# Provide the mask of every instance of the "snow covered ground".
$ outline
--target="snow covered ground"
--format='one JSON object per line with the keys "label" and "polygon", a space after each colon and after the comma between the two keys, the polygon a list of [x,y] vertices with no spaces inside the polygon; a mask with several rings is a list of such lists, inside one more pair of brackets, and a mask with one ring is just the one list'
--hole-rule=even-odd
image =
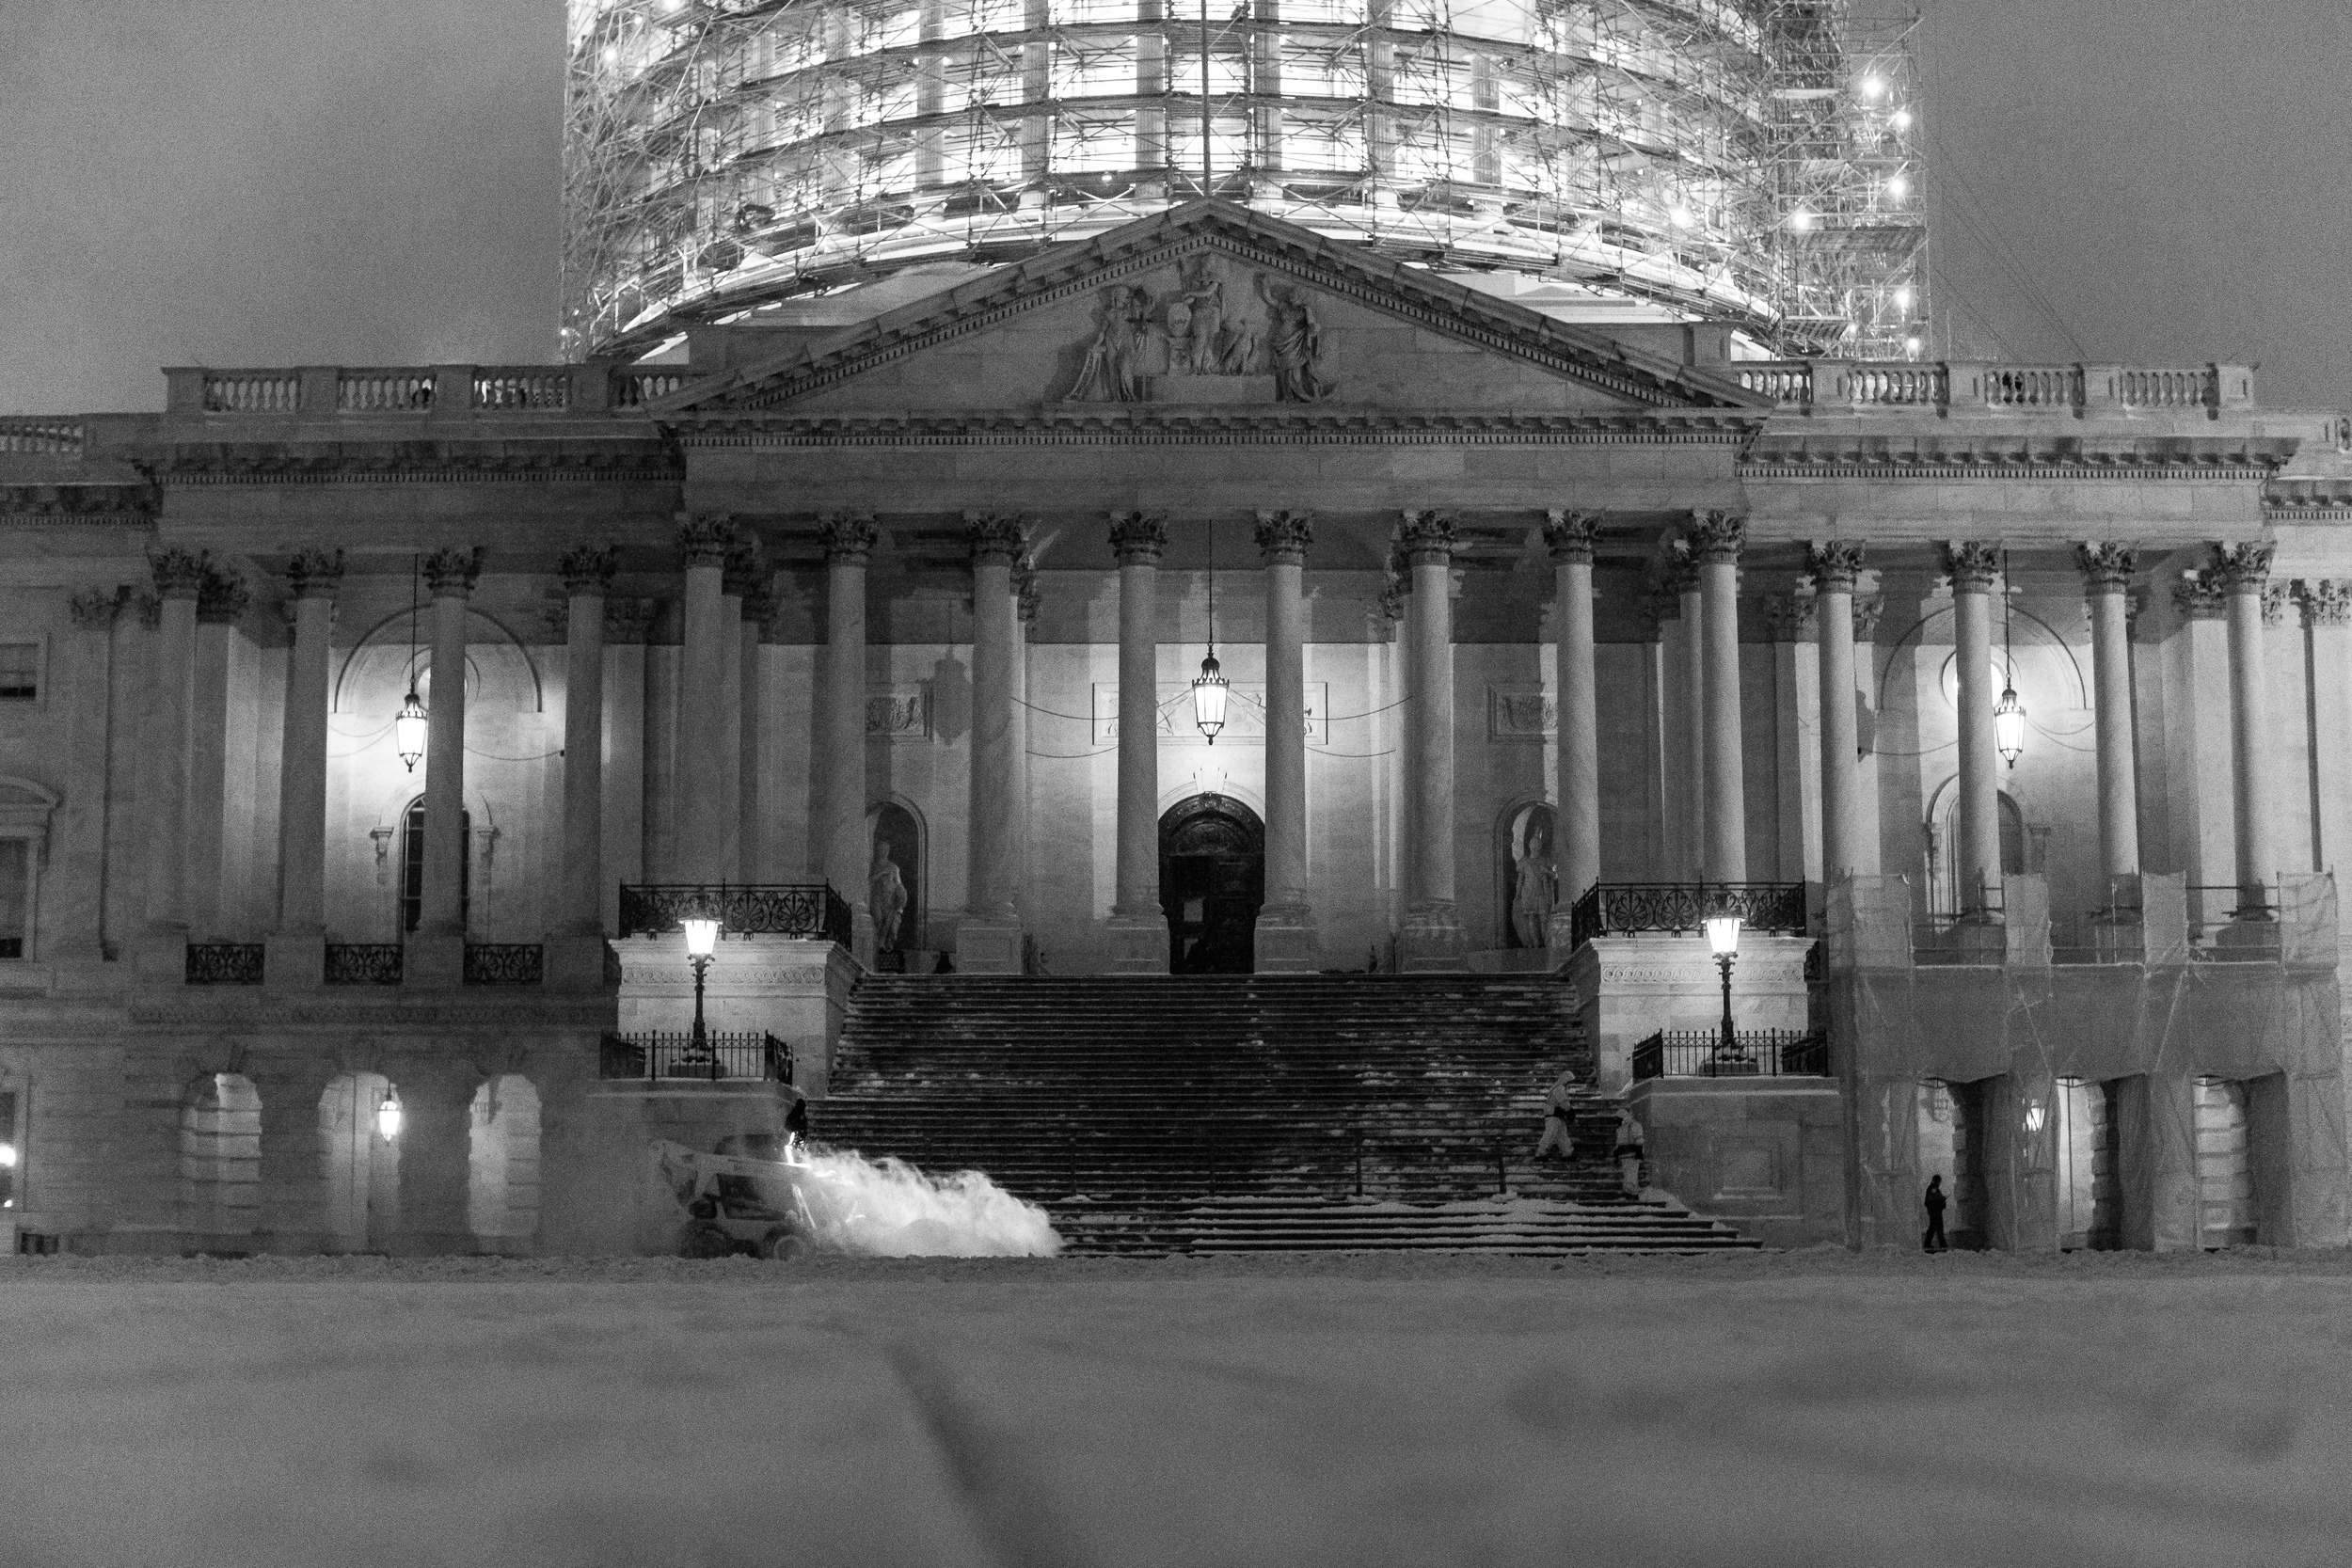
{"label": "snow covered ground", "polygon": [[421,1565],[987,1564],[1001,1568],[1184,1564],[2288,1564],[2352,1561],[2352,1258],[1871,1258],[1804,1254],[1566,1262],[1362,1257],[1247,1259],[608,1262],[0,1259],[0,1561],[31,1565]]}

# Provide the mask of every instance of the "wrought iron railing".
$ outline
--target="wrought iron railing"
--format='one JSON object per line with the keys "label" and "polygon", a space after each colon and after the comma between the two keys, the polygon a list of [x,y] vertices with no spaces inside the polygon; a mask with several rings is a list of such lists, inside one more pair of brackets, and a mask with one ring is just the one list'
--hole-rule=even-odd
{"label": "wrought iron railing", "polygon": [[1639,932],[1696,933],[1706,918],[1737,913],[1747,931],[1802,935],[1807,928],[1805,884],[1800,883],[1596,883],[1580,897],[1571,911],[1571,946],[1580,946],[1597,936]]}
{"label": "wrought iron railing", "polygon": [[184,979],[189,985],[261,985],[263,981],[265,950],[262,943],[223,942],[192,942],[187,945]]}
{"label": "wrought iron railing", "polygon": [[404,972],[404,947],[399,943],[326,943],[324,979],[327,985],[392,985],[402,983]]}
{"label": "wrought iron railing", "polygon": [[508,985],[543,983],[544,977],[544,947],[537,943],[467,943],[464,948],[462,981],[473,985]]}
{"label": "wrought iron railing", "polygon": [[624,884],[619,891],[620,935],[657,934],[680,929],[680,920],[691,917],[718,918],[725,934],[774,934],[828,940],[847,947],[852,939],[850,906],[827,884]]}
{"label": "wrought iron railing", "polygon": [[793,1084],[795,1062],[789,1044],[770,1033],[707,1033],[698,1044],[690,1033],[653,1033],[626,1036],[608,1034],[602,1037],[598,1074],[606,1080],[690,1081],[762,1081]]}
{"label": "wrought iron railing", "polygon": [[1632,1077],[1637,1081],[1665,1077],[1826,1077],[1829,1071],[1826,1036],[1818,1032],[1770,1030],[1735,1032],[1733,1045],[1726,1047],[1718,1030],[1677,1030],[1657,1032],[1635,1046],[1631,1059]]}

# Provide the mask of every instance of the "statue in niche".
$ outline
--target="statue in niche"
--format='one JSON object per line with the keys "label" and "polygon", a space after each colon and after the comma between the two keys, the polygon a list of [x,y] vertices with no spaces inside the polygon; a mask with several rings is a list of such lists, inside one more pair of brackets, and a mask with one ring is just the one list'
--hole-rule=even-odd
{"label": "statue in niche", "polygon": [[903,920],[909,902],[909,892],[887,842],[878,839],[873,846],[874,853],[869,876],[868,903],[875,927],[875,951],[879,954],[898,952]]}
{"label": "statue in niche", "polygon": [[1104,291],[1104,309],[1095,339],[1089,347],[1080,372],[1066,401],[1128,403],[1144,400],[1144,380],[1138,372],[1139,350],[1152,316],[1152,299],[1143,289],[1119,284]]}
{"label": "statue in niche", "polygon": [[1226,315],[1221,280],[1216,276],[1209,256],[1198,256],[1184,265],[1179,293],[1169,302],[1165,312],[1172,361],[1179,361],[1195,374],[1244,374],[1248,353],[1248,334]]}
{"label": "statue in niche", "polygon": [[1276,287],[1263,273],[1254,275],[1256,291],[1268,309],[1269,324],[1265,348],[1269,368],[1276,379],[1278,401],[1312,403],[1327,398],[1333,389],[1321,376],[1316,366],[1320,354],[1320,327],[1298,289]]}
{"label": "statue in niche", "polygon": [[1547,945],[1549,919],[1558,901],[1557,873],[1552,847],[1554,816],[1550,806],[1535,802],[1522,809],[1513,819],[1510,835],[1512,863],[1509,902],[1510,946],[1537,950]]}

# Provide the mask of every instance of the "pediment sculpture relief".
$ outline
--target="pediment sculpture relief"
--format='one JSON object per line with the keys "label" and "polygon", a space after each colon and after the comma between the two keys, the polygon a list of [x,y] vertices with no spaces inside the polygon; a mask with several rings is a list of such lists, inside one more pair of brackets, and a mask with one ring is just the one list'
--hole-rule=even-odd
{"label": "pediment sculpture relief", "polygon": [[1184,264],[1176,288],[1161,296],[1138,285],[1113,285],[1100,292],[1101,314],[1065,403],[1312,403],[1327,399],[1335,389],[1322,372],[1320,326],[1302,289],[1275,283],[1263,273],[1251,274],[1250,296],[1243,299],[1224,265],[1204,255]]}

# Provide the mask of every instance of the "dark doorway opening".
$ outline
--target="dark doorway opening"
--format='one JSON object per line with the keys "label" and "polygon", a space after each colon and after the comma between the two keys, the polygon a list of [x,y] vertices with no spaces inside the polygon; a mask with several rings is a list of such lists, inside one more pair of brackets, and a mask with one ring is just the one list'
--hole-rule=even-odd
{"label": "dark doorway opening", "polygon": [[[401,917],[401,931],[405,934],[419,929],[422,902],[425,828],[425,802],[421,794],[413,800],[403,816]],[[469,922],[471,828],[469,812],[461,812],[460,830],[466,848],[461,858],[460,923]]]}
{"label": "dark doorway opening", "polygon": [[1248,974],[1254,970],[1254,924],[1264,897],[1263,827],[1257,816],[1243,802],[1221,795],[1201,793],[1172,806],[1160,820],[1160,888],[1170,932],[1169,971],[1174,974]]}

